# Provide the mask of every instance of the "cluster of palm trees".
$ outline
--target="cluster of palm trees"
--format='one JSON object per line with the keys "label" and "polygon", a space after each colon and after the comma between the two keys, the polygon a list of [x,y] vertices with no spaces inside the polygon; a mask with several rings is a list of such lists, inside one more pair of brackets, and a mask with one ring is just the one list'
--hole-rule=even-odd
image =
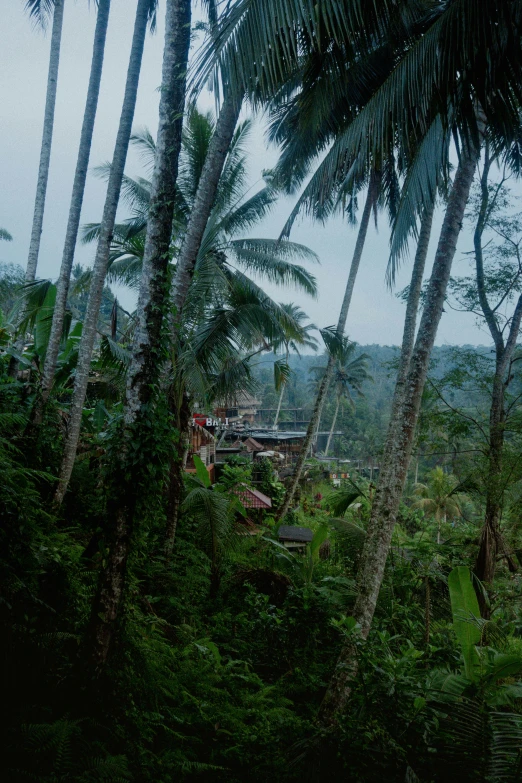
{"label": "cluster of palm trees", "polygon": [[[409,463],[430,356],[437,332],[463,217],[484,141],[516,171],[519,164],[522,75],[522,0],[484,0],[478,14],[475,0],[319,0],[239,0],[233,3],[206,2],[207,39],[190,64],[191,0],[166,0],[165,42],[158,133],[155,144],[144,134],[137,141],[154,156],[152,182],[124,180],[145,35],[157,12],[155,0],[136,0],[136,17],[124,100],[101,223],[92,234],[97,244],[69,414],[69,422],[56,501],[63,500],[76,453],[103,288],[108,273],[139,275],[139,300],[129,356],[120,451],[119,488],[111,499],[109,551],[93,622],[93,658],[101,667],[106,659],[121,600],[130,542],[144,479],[144,463],[135,457],[136,443],[145,443],[150,420],[168,395],[170,413],[178,422],[196,383],[194,367],[216,376],[220,367],[244,368],[243,354],[262,345],[291,346],[298,319],[270,302],[244,271],[266,272],[271,279],[294,280],[311,293],[314,280],[287,260],[298,251],[287,239],[296,216],[302,212],[324,221],[337,210],[355,216],[360,192],[367,191],[338,325],[323,335],[332,350],[294,476],[278,513],[280,519],[289,510],[336,366],[372,213],[386,207],[392,227],[390,281],[411,240],[417,243],[392,414],[359,571],[354,617],[364,638],[370,629]],[[110,0],[99,0],[97,35],[67,236],[40,393],[32,418],[37,426],[51,390],[62,331],[101,69]],[[241,130],[236,128],[242,105],[268,113],[271,139],[280,145],[281,155],[264,195],[252,206],[230,185],[227,202],[224,174],[232,169]],[[34,280],[43,215],[64,0],[30,0],[32,13],[53,15],[53,31],[44,135],[27,281]],[[210,79],[223,100],[196,178],[189,187],[182,157],[183,139],[191,123],[205,121],[184,107]],[[234,239],[234,230],[253,222],[278,188],[294,193],[305,184],[280,239],[269,251],[256,240]],[[336,722],[348,699],[356,665],[353,643],[346,642],[320,712],[325,726]],[[445,212],[418,328],[419,297],[437,193],[444,192]],[[133,217],[124,227],[114,225],[122,187],[132,201]],[[459,163],[451,179],[450,151],[454,149]]]}

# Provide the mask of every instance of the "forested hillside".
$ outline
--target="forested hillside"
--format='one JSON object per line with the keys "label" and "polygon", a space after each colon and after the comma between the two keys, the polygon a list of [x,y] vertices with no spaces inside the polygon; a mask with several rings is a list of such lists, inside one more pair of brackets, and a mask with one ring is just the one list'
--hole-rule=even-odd
{"label": "forested hillside", "polygon": [[[241,0],[195,4],[189,0],[18,0],[2,10],[11,20],[25,75],[4,62],[5,81],[25,85],[8,101],[1,156],[21,169],[15,183],[5,178],[0,234],[0,249],[15,248],[15,262],[0,264],[0,633],[1,687],[0,778],[10,782],[238,783],[352,781],[356,783],[519,783],[522,779],[522,216],[520,205],[522,78],[522,0]],[[410,281],[399,296],[404,316],[401,345],[361,345],[350,339],[368,241],[379,223],[390,243],[385,283],[393,290],[404,273]],[[291,233],[298,218],[329,230],[335,219],[352,226],[354,242],[338,315],[323,294],[329,265]],[[440,321],[452,310],[458,324],[475,324],[475,343],[438,346]],[[41,66],[32,37],[47,32],[45,89],[36,102],[30,91]],[[384,299],[375,310],[386,343],[389,326]],[[49,219],[53,199],[62,202],[62,224]],[[23,175],[24,164],[34,158],[34,190]],[[271,234],[266,218],[275,212],[283,225]],[[373,280],[368,296],[376,300],[383,285]],[[110,140],[108,160],[93,154]],[[309,317],[314,298],[322,318]],[[8,211],[11,198],[25,215]],[[79,264],[80,246],[91,262]]]}

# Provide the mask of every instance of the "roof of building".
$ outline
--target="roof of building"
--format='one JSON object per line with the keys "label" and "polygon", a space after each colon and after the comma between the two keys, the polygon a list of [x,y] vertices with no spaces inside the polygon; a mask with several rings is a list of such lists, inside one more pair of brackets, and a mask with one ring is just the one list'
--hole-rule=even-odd
{"label": "roof of building", "polygon": [[246,391],[242,391],[237,393],[235,400],[236,406],[243,407],[258,407],[262,402]]}
{"label": "roof of building", "polygon": [[270,498],[258,490],[252,488],[243,483],[235,490],[235,493],[242,503],[245,508],[255,508],[268,509],[272,507],[272,502]]}
{"label": "roof of building", "polygon": [[313,532],[311,529],[304,527],[283,525],[279,527],[279,531],[278,536],[280,540],[307,543],[312,541],[313,537]]}
{"label": "roof of building", "polygon": [[256,440],[252,437],[249,436],[244,442],[244,444],[247,448],[247,449],[255,451],[262,451],[264,447]]}
{"label": "roof of building", "polygon": [[292,431],[284,431],[278,432],[274,431],[252,430],[249,433],[250,438],[254,439],[259,442],[264,440],[279,441],[284,441],[292,439],[302,439],[306,437],[306,432]]}
{"label": "roof of building", "polygon": [[247,437],[244,441],[239,438],[232,444],[232,447],[235,448],[245,449],[250,452],[256,452],[261,451],[265,448],[252,437]]}

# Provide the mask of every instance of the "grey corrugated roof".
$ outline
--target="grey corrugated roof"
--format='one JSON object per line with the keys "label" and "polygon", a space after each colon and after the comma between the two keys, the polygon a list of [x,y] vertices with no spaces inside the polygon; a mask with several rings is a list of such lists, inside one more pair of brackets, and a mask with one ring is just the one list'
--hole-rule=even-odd
{"label": "grey corrugated roof", "polygon": [[295,526],[288,526],[284,525],[280,526],[278,536],[280,540],[293,541],[306,543],[312,541],[313,537],[313,532],[310,528]]}
{"label": "grey corrugated roof", "polygon": [[306,436],[306,432],[289,432],[283,431],[279,432],[273,431],[262,431],[250,430],[248,432],[251,437],[258,441],[266,440],[281,441],[292,439],[302,439]]}

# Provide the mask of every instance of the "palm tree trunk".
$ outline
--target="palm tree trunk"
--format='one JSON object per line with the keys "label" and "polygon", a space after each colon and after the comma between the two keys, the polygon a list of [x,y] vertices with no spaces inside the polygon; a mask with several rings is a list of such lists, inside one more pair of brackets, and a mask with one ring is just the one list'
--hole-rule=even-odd
{"label": "palm tree trunk", "polygon": [[49,396],[53,381],[62,335],[71,275],[83,201],[100,88],[111,0],[99,0],[89,82],[75,174],[73,185],[70,207],[53,315],[50,337],[46,354],[41,385],[41,395],[33,413],[33,420],[35,424],[39,423],[44,406]]}
{"label": "palm tree trunk", "polygon": [[446,524],[446,514],[444,511],[443,517],[442,521],[439,514],[438,516],[437,537],[437,545],[440,545],[441,541],[441,525],[442,523]]}
{"label": "palm tree trunk", "polygon": [[336,406],[332,423],[325,450],[325,455],[327,457],[330,446],[331,441],[335,427],[336,422],[340,404],[340,398],[338,395],[337,399]]}
{"label": "palm tree trunk", "polygon": [[59,63],[60,57],[64,7],[64,0],[54,0],[53,21],[50,48],[50,53],[44,121],[33,219],[31,237],[25,277],[25,282],[31,282],[35,280],[38,261],[43,222],[51,155]]}
{"label": "palm tree trunk", "polygon": [[[295,492],[300,480],[305,462],[317,427],[320,420],[323,406],[332,376],[335,359],[331,356],[328,361],[326,371],[319,387],[312,414],[290,483],[281,506],[276,514],[276,521],[282,519],[289,511]],[[374,173],[371,177],[364,209],[362,215],[348,279],[337,326],[337,332],[340,336],[344,334],[349,308],[365,242],[372,210],[377,199],[379,191],[379,176]]]}
{"label": "palm tree trunk", "polygon": [[132,425],[151,398],[155,381],[160,370],[158,356],[163,321],[169,301],[167,286],[169,252],[171,243],[179,157],[181,146],[186,87],[186,77],[190,34],[191,12],[189,0],[170,0],[167,6],[167,16],[168,34],[165,39],[162,90],[159,112],[159,123],[154,171],[137,310],[138,320],[134,338],[131,364],[129,370],[124,419],[127,427]]}
{"label": "palm tree trunk", "polygon": [[[317,446],[318,440],[321,424],[322,412],[322,408],[319,412],[316,429],[314,435],[311,445],[310,456],[313,456],[313,447],[315,446],[317,452]],[[324,404],[325,397],[323,399],[323,408]],[[326,392],[325,395],[326,397]]]}
{"label": "palm tree trunk", "polygon": [[72,472],[80,431],[82,412],[86,394],[93,348],[96,336],[96,329],[108,264],[112,237],[134,116],[147,24],[151,7],[151,0],[138,0],[131,50],[124,97],[107,190],[98,243],[79,351],[73,394],[69,416],[68,428],[59,480],[54,499],[56,504],[61,504]]}
{"label": "palm tree trunk", "polygon": [[[178,259],[173,284],[173,301],[175,308],[174,326],[179,324],[204,234],[216,196],[220,179],[240,113],[242,100],[229,93],[223,101],[201,173],[191,214]],[[178,474],[178,468],[173,463],[171,470],[172,486],[169,487],[169,516],[166,533],[167,551],[173,543],[183,484],[182,479]]]}
{"label": "palm tree trunk", "polygon": [[[185,100],[187,64],[191,30],[191,0],[167,0],[166,21],[158,134],[138,309],[139,320],[134,339],[133,352],[127,389],[122,450],[120,462],[124,467],[131,451],[129,440],[134,437],[141,443],[146,442],[139,430],[147,422],[153,394],[154,382],[161,370],[161,332],[163,318],[168,301],[167,270],[174,211],[175,193]],[[114,526],[113,543],[92,620],[90,660],[96,670],[100,670],[107,660],[122,599],[136,507],[146,479],[143,475],[143,464],[148,468],[149,461],[142,458],[138,464],[128,464],[122,473],[125,477],[112,503]]]}
{"label": "palm tree trunk", "polygon": [[179,409],[178,425],[179,435],[176,452],[171,462],[168,483],[167,520],[165,534],[165,554],[167,561],[171,558],[174,549],[176,532],[184,486],[183,475],[185,469],[189,438],[190,402],[188,395],[184,394]]}
{"label": "palm tree trunk", "polygon": [[432,226],[434,210],[434,203],[426,209],[422,215],[421,225],[408,294],[400,358],[395,388],[392,403],[390,420],[394,422],[397,418],[396,414],[402,403],[406,386],[415,339],[418,312],[423,279]]}
{"label": "palm tree trunk", "polygon": [[[283,382],[281,386],[281,390],[277,408],[273,426],[276,431],[279,418],[281,407],[285,389],[286,384]],[[286,364],[288,364],[289,356],[288,350],[286,353]]]}
{"label": "palm tree trunk", "polygon": [[[25,283],[30,283],[35,280],[40,248],[50,164],[54,124],[56,98],[63,23],[64,5],[65,0],[55,0],[54,4],[47,86],[43,128],[36,193],[30,242],[25,277]],[[25,340],[21,334],[15,343],[15,350],[17,354],[22,352]],[[13,357],[9,365],[9,374],[14,377],[17,367],[17,360]],[[27,307],[23,306],[17,324],[22,322]]]}
{"label": "palm tree trunk", "polygon": [[285,389],[285,387],[284,382],[281,387],[281,390],[279,398],[274,421],[273,426],[274,429],[277,430],[277,428],[281,407]]}
{"label": "palm tree trunk", "polygon": [[242,101],[230,92],[223,101],[202,170],[187,229],[177,262],[173,285],[173,299],[176,310],[176,322],[179,322],[192,277],[204,234],[216,196],[219,182],[238,120]]}
{"label": "palm tree trunk", "polygon": [[[437,249],[420,326],[411,360],[402,403],[396,412],[396,421],[390,422],[380,473],[358,573],[358,593],[353,614],[360,626],[362,638],[366,638],[369,632],[382,582],[396,517],[406,478],[429,361],[441,316],[452,264],[469,194],[480,152],[475,148],[462,153],[449,199]],[[356,654],[352,643],[346,643],[342,650],[320,710],[320,720],[325,725],[335,725],[339,714],[346,708],[350,693],[350,685],[357,669]]]}

